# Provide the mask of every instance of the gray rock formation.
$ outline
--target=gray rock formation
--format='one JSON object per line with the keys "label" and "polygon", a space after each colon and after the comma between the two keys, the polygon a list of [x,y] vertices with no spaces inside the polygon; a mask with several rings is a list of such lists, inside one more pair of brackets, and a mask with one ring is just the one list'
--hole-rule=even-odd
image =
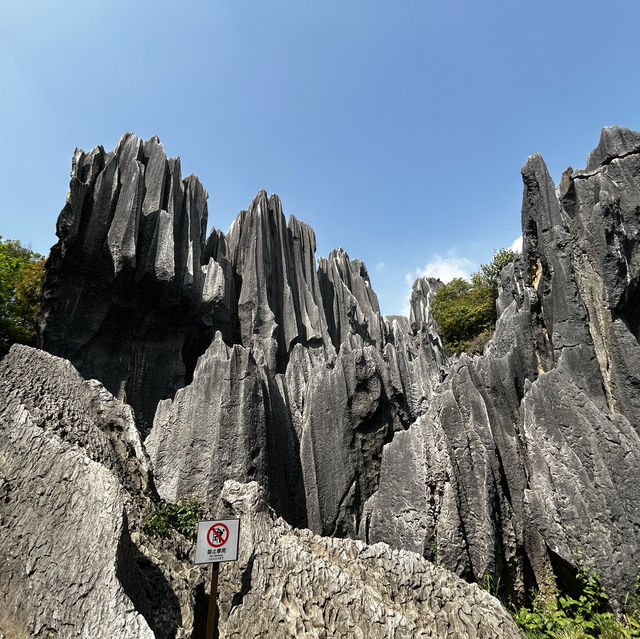
{"label": "gray rock formation", "polygon": [[179,160],[167,160],[157,137],[145,142],[127,133],[112,152],[106,153],[100,146],[87,154],[79,150],[74,153],[69,195],[58,220],[57,233],[60,239],[49,256],[41,317],[41,343],[46,350],[71,360],[85,378],[99,378],[112,393],[133,406],[142,432],[149,431],[158,400],[170,397],[190,380],[198,357],[206,348],[213,334],[210,317],[216,316],[216,328],[231,335],[231,278],[224,237],[213,232],[207,241],[205,234],[207,221],[206,192],[195,177],[181,178]]}
{"label": "gray rock formation", "polygon": [[640,134],[614,127],[605,129],[584,170],[568,170],[556,189],[539,155],[530,157],[523,169],[523,256],[503,271],[495,335],[481,356],[447,360],[428,308],[440,282],[421,278],[413,286],[410,318],[382,317],[364,265],[339,249],[316,265],[313,230],[292,216],[286,224],[279,198],[260,192],[246,212],[242,211],[226,235],[214,229],[206,238],[206,193],[193,176],[181,181],[178,160],[167,160],[156,137],[146,142],[126,134],[112,153],[75,153],[69,199],[58,220],[59,241],[48,260],[40,332],[43,349],[69,359],[85,378],[96,378],[132,407],[152,463],[154,480],[160,495],[172,499],[195,494],[214,507],[225,479],[261,482],[271,506],[290,523],[326,535],[359,537],[417,552],[471,581],[499,576],[505,593],[525,601],[530,587],[571,586],[579,566],[594,570],[618,602],[632,586],[640,561],[640,508],[635,489],[640,478],[640,221]]}
{"label": "gray rock formation", "polygon": [[323,301],[329,325],[329,332],[334,345],[338,351],[341,345],[348,340],[350,335],[358,335],[367,343],[382,346],[382,325],[377,297],[371,286],[365,264],[358,260],[351,260],[343,248],[331,252],[328,259],[320,258],[318,272]]}
{"label": "gray rock formation", "polygon": [[309,524],[311,529],[325,534],[354,536],[358,531],[361,505],[377,488],[381,453],[384,444],[391,440],[394,430],[403,428],[399,416],[395,416],[389,397],[389,382],[385,363],[374,346],[363,346],[360,340],[360,345],[344,344],[334,366],[322,368],[312,372],[307,387],[303,418],[300,456],[303,471]]}
{"label": "gray rock formation", "polygon": [[198,363],[192,384],[178,391],[173,400],[164,400],[159,403],[152,432],[144,442],[153,462],[156,483],[162,496],[173,501],[186,496],[195,496],[212,507],[216,503],[225,480],[237,477],[255,479],[269,490],[271,503],[290,520],[299,525],[306,525],[306,511],[298,449],[298,438],[290,421],[278,383],[272,379],[266,366],[258,367],[250,349],[237,344],[229,348],[218,332],[216,337]]}
{"label": "gray rock formation", "polygon": [[[0,596],[0,635],[17,639],[36,636],[69,639],[80,637],[181,638],[201,636],[206,616],[205,569],[191,565],[194,547],[176,534],[168,541],[147,536],[140,528],[140,521],[155,499],[145,456],[128,406],[113,397],[96,381],[84,381],[67,361],[27,347],[15,346],[0,365]],[[222,567],[220,590],[220,637],[264,638],[269,637],[445,637],[511,638],[520,636],[508,613],[488,593],[415,555],[380,544],[370,547],[359,541],[319,538],[307,530],[294,530],[267,507],[265,489],[255,482],[245,485],[227,481],[221,498],[230,515],[242,517],[240,562]]]}
{"label": "gray rock formation", "polygon": [[310,227],[291,216],[287,226],[278,196],[272,195],[268,200],[265,192],[261,191],[253,201],[249,209],[240,213],[229,230],[228,242],[237,290],[237,318],[236,336],[241,344],[262,351],[265,361],[271,370],[280,372],[284,370],[291,350],[297,343],[312,347],[330,347],[324,310],[320,298],[318,276],[315,269],[315,236]]}
{"label": "gray rock formation", "polygon": [[[185,578],[186,568],[158,542],[146,539],[139,529],[141,517],[153,504],[148,465],[130,408],[114,398],[97,381],[85,381],[68,362],[28,347],[14,346],[0,364],[0,594],[3,604],[0,610],[0,631],[8,637],[122,637],[141,638],[189,636],[178,630],[193,623],[195,585]],[[144,542],[150,547],[144,553],[141,548]]]}
{"label": "gray rock formation", "polygon": [[269,483],[265,421],[265,401],[257,365],[249,349],[238,345],[227,347],[219,334],[199,360],[192,384],[176,392],[175,398],[161,401],[158,406],[153,430],[144,442],[154,464],[156,482],[165,498],[174,501],[185,495],[204,497],[208,503],[215,503],[226,478],[240,476],[255,477],[263,486]]}
{"label": "gray rock formation", "polygon": [[[496,599],[474,584],[469,584],[447,570],[437,567],[413,553],[392,549],[383,543],[369,546],[360,541],[319,537],[306,530],[295,530],[268,511],[263,491],[257,483],[241,484],[229,480],[225,485],[222,496],[231,513],[242,520],[239,562],[223,566],[221,571],[220,636],[241,639],[252,637],[280,639],[304,637],[311,639],[328,637],[350,639],[358,637],[371,639],[460,638],[512,639],[523,637],[509,615]],[[239,598],[236,593],[239,582],[249,585]]]}
{"label": "gray rock formation", "polygon": [[640,560],[640,508],[636,487],[640,477],[640,440],[638,436],[638,372],[640,368],[637,315],[640,308],[638,266],[639,253],[640,165],[636,133],[613,128],[603,130],[599,146],[590,156],[588,170],[567,174],[556,191],[540,155],[531,156],[523,169],[523,216],[524,250],[522,258],[504,272],[498,308],[501,313],[493,340],[482,357],[460,357],[432,398],[430,409],[405,432],[398,434],[384,450],[379,491],[366,507],[368,518],[361,530],[368,541],[400,539],[401,546],[420,550],[467,578],[478,580],[486,574],[497,574],[517,595],[530,586],[546,589],[554,573],[566,585],[580,566],[596,571],[609,592],[620,600],[632,589]]}

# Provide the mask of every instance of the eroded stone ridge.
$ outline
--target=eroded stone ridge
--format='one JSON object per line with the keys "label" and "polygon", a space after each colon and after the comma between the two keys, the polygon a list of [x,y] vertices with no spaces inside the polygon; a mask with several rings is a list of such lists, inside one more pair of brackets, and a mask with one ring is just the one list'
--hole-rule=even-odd
{"label": "eroded stone ridge", "polygon": [[556,574],[566,583],[580,566],[595,571],[609,592],[620,602],[633,586],[640,562],[640,506],[636,488],[640,479],[639,398],[640,346],[638,342],[640,231],[640,160],[638,134],[615,127],[604,129],[597,149],[590,156],[587,171],[568,171],[556,190],[540,155],[531,156],[522,170],[524,185],[522,219],[524,244],[522,257],[503,272],[496,334],[482,357],[463,356],[449,368],[447,378],[435,391],[428,412],[384,448],[379,492],[369,502],[364,537],[371,541],[401,539],[401,546],[421,549],[466,578],[480,580],[485,574],[498,575],[517,595],[533,585],[545,591]]}
{"label": "eroded stone ridge", "polygon": [[268,510],[263,489],[256,483],[244,484],[228,481],[221,495],[232,515],[239,516],[246,525],[241,526],[241,554],[238,561],[224,571],[222,592],[233,592],[233,584],[241,582],[252,585],[239,601],[225,594],[221,601],[221,633],[230,638],[322,638],[351,639],[355,637],[409,639],[436,639],[458,638],[515,639],[523,636],[507,612],[497,600],[476,585],[467,583],[446,569],[437,567],[413,553],[392,549],[385,544],[367,545],[360,541],[316,536],[307,530],[295,530]]}
{"label": "eroded stone ridge", "polygon": [[157,137],[145,142],[127,133],[111,153],[99,147],[87,154],[78,149],[74,154],[68,198],[57,222],[58,240],[48,260],[41,318],[41,343],[46,350],[69,359],[86,378],[99,378],[112,393],[132,404],[143,433],[150,428],[158,399],[170,397],[190,379],[197,359],[212,337],[211,314],[215,314],[220,328],[231,334],[231,279],[224,240],[213,232],[208,242],[205,235],[207,221],[206,192],[194,175],[182,180],[179,160],[167,159]]}

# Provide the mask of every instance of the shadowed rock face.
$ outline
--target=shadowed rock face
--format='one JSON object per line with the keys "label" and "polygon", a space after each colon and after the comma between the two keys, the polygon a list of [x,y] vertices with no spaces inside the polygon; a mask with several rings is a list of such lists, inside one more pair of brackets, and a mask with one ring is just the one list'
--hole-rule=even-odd
{"label": "shadowed rock face", "polygon": [[181,178],[179,160],[167,160],[157,137],[145,143],[129,133],[122,138],[114,151],[107,153],[100,146],[87,154],[79,150],[74,153],[69,195],[58,220],[57,233],[60,239],[52,250],[48,263],[41,319],[41,342],[46,351],[69,358],[86,378],[99,378],[111,392],[131,403],[143,433],[150,428],[158,399],[170,397],[190,380],[198,357],[206,348],[212,336],[212,318],[215,314],[217,328],[231,334],[230,273],[224,238],[213,232],[208,241],[205,236],[207,219],[206,192],[195,177]]}
{"label": "shadowed rock face", "polygon": [[166,158],[157,137],[145,142],[127,134],[113,151],[75,152],[69,198],[57,224],[59,240],[47,263],[44,306],[39,320],[42,348],[69,359],[85,378],[94,377],[132,406],[150,457],[159,494],[170,499],[195,494],[215,508],[225,479],[258,480],[270,504],[291,523],[324,535],[351,536],[415,551],[472,581],[490,574],[500,578],[505,590],[524,600],[529,587],[550,588],[555,575],[569,585],[579,565],[595,570],[610,593],[620,600],[631,588],[640,562],[640,507],[635,488],[640,480],[640,134],[615,127],[605,129],[584,170],[568,170],[556,189],[539,154],[523,166],[523,255],[503,272],[495,336],[480,356],[446,360],[429,307],[440,282],[421,278],[412,287],[410,317],[382,317],[364,265],[338,249],[316,265],[314,231],[292,216],[286,224],[279,199],[261,191],[225,234],[214,229],[207,239],[206,193],[195,178],[180,179],[179,161]]}

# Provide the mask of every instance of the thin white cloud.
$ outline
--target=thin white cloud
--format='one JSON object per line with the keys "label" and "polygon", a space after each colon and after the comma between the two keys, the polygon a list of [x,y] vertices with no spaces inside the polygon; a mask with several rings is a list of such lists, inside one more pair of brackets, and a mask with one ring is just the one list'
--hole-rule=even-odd
{"label": "thin white cloud", "polygon": [[385,270],[386,269],[386,265],[384,262],[380,262],[376,264],[376,268],[375,266],[377,272],[381,272]]}
{"label": "thin white cloud", "polygon": [[417,269],[413,272],[409,273],[405,276],[406,281],[412,284],[419,277],[431,277],[438,278],[446,283],[455,278],[469,278],[471,274],[477,266],[467,258],[450,255],[445,257],[435,254],[429,262],[422,268]]}
{"label": "thin white cloud", "polygon": [[515,239],[510,247],[509,246],[510,250],[520,253],[522,252],[523,242],[523,238],[521,234],[519,237]]}
{"label": "thin white cloud", "polygon": [[434,254],[429,262],[423,267],[405,274],[405,281],[408,288],[405,305],[403,307],[403,314],[409,316],[409,305],[412,286],[415,280],[420,277],[432,277],[437,278],[446,283],[455,278],[460,278],[469,279],[472,273],[477,270],[478,266],[470,260],[464,257],[459,257],[451,252],[445,256]]}

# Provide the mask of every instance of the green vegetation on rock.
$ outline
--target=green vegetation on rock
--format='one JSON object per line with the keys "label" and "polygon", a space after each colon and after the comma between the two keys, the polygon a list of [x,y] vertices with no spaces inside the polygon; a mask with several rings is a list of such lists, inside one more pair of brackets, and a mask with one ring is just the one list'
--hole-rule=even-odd
{"label": "green vegetation on rock", "polygon": [[156,509],[146,516],[142,526],[143,531],[148,534],[165,538],[169,537],[174,529],[191,541],[196,541],[196,524],[203,517],[204,509],[203,504],[195,499],[184,499],[177,503],[173,503],[163,500],[159,502]]}
{"label": "green vegetation on rock", "polygon": [[539,597],[535,598],[530,608],[521,608],[513,612],[514,620],[530,639],[640,639],[640,575],[636,587],[636,593],[627,597],[624,614],[618,617],[610,609],[607,596],[602,587],[596,574],[581,570],[577,576],[582,591],[577,599],[567,594],[557,595],[549,601],[544,601]]}
{"label": "green vegetation on rock", "polygon": [[438,331],[443,341],[446,351],[449,355],[466,351],[475,352],[489,340],[495,327],[496,317],[495,301],[498,295],[498,287],[502,270],[515,258],[516,253],[509,249],[502,249],[495,252],[491,263],[481,266],[481,270],[472,275],[470,282],[458,277],[439,289],[435,295],[431,304],[431,312],[438,325]]}
{"label": "green vegetation on rock", "polygon": [[7,354],[12,344],[19,343],[35,346],[36,336],[36,321],[40,305],[44,272],[44,258],[37,253],[21,246],[20,242],[15,240],[3,240],[0,236],[0,358]]}

